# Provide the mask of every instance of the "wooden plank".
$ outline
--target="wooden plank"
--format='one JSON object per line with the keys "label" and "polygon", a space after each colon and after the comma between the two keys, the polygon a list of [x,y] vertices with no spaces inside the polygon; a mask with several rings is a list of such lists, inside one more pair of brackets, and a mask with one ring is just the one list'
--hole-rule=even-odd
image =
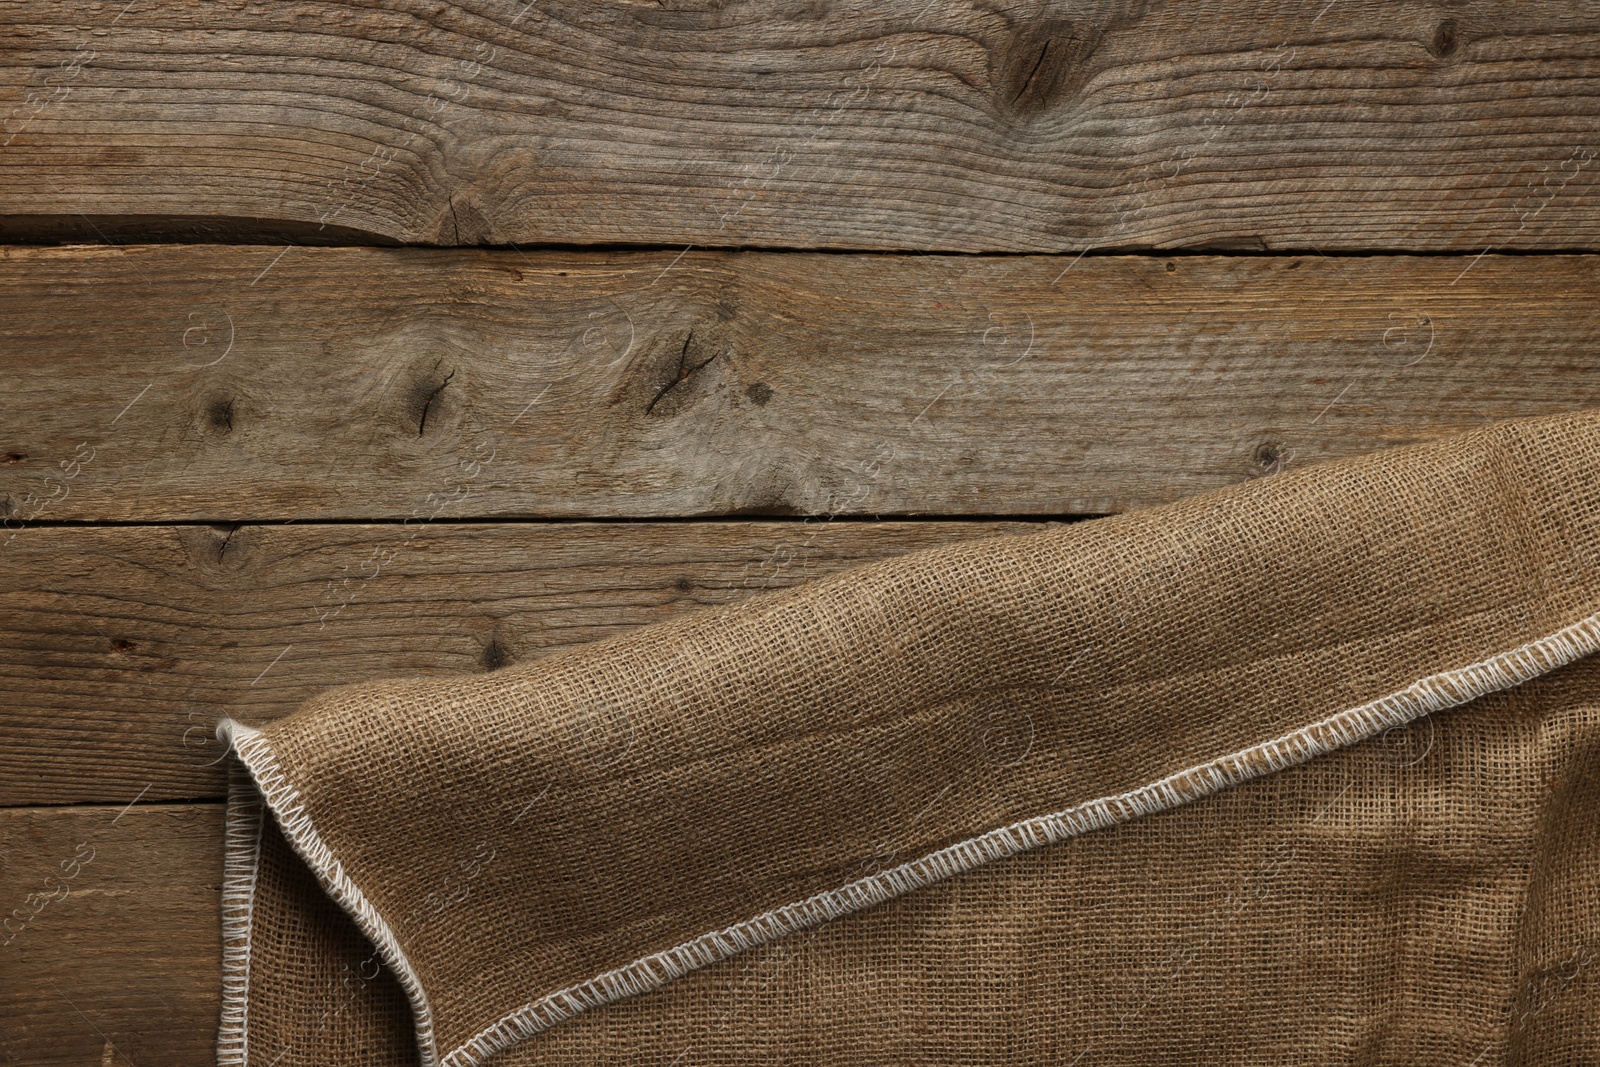
{"label": "wooden plank", "polygon": [[142,246],[0,250],[5,397],[0,398],[0,537],[33,520],[206,521],[460,517],[665,517],[743,514],[1081,515],[1170,500],[1275,469],[1466,429],[1490,420],[1600,403],[1599,322],[1592,311],[1600,264],[1594,257],[949,257],[747,253],[577,253]]}
{"label": "wooden plank", "polygon": [[222,804],[157,805],[142,804],[124,811],[117,807],[0,810],[0,907],[6,915],[0,931],[0,1062],[81,1067],[200,1067],[211,1064],[220,1004],[219,898],[222,862]]}
{"label": "wooden plank", "polygon": [[1,195],[10,236],[345,236],[440,244],[554,242],[987,251],[1073,251],[1092,246],[1396,249],[1593,248],[1600,239],[1600,200],[1593,181],[1600,103],[1600,10],[1583,0],[1420,6],[1368,1],[1230,0],[1191,5],[1108,0],[1046,4],[1025,13],[955,0],[902,0],[868,8],[853,4],[592,4],[577,0],[467,0],[446,6],[401,0],[355,6],[308,0],[224,9],[169,0],[78,5],[12,0],[0,87]]}
{"label": "wooden plank", "polygon": [[1040,528],[1040,524],[967,522],[552,524],[55,528],[27,530],[9,547],[0,571],[0,797],[0,805],[220,796],[225,792],[214,723],[225,713],[252,721],[280,716],[326,687],[373,678],[488,670],[667,618],[696,606],[729,602],[875,559],[969,538]]}

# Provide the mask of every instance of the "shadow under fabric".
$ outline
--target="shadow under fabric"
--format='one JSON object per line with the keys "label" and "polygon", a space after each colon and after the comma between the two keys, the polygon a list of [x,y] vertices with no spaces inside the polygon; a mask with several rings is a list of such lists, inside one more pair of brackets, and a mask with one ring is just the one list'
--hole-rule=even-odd
{"label": "shadow under fabric", "polygon": [[1600,657],[1600,410],[1523,420],[1303,469],[1105,518],[915,553],[676,619],[492,673],[342,686],[259,728],[223,722],[235,758],[224,895],[225,987],[218,1061],[224,1065],[845,1064],[1593,1064],[1600,1058]]}

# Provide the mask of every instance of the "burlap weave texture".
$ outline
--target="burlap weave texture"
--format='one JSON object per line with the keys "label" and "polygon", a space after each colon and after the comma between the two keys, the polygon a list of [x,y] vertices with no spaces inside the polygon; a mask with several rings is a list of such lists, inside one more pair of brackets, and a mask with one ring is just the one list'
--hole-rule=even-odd
{"label": "burlap weave texture", "polygon": [[228,731],[243,766],[231,802],[223,1062],[256,1064],[865,1063],[1600,1063],[1600,691],[1600,411],[1520,421],[1305,469],[1103,519],[910,554],[485,675],[361,684],[330,691],[281,721]]}

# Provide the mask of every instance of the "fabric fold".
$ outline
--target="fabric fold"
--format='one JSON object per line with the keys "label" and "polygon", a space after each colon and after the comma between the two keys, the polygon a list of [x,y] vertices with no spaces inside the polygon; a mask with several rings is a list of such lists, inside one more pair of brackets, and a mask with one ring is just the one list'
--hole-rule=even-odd
{"label": "fabric fold", "polygon": [[[1281,832],[1351,861],[1386,846],[1380,822],[1330,843],[1310,801],[1330,766],[1349,767],[1351,802],[1376,807],[1402,783],[1467,827],[1494,798],[1463,791],[1461,774],[1502,768],[1529,811],[1588,802],[1574,775],[1598,728],[1583,680],[1600,639],[1600,411],[1519,421],[1295,471],[1120,515],[905,555],[488,674],[366,683],[334,689],[275,723],[220,725],[242,771],[230,793],[221,1063],[544,1063],[648,1048],[668,1062],[660,1033],[748,1054],[779,1014],[877,1012],[904,1030],[882,1038],[897,1050],[916,1040],[896,955],[929,938],[1051,925],[1067,881],[1094,872],[1183,886],[1182,840],[1258,840],[1265,816],[1238,813],[1254,797],[1276,794],[1299,821]],[[1459,760],[1363,764],[1396,731],[1452,709]],[[1110,1050],[1142,995],[1123,994],[1121,1006],[1063,1008],[1055,1030],[1027,1016],[1035,1046],[1056,1048],[1071,1030]],[[1000,987],[961,981],[982,950],[952,952],[947,985],[919,987],[942,1021],[982,1009],[979,986],[1013,1012]],[[1182,820],[1167,871],[1129,844],[1121,861],[1108,832],[1167,817]],[[1526,941],[1522,912],[1505,910],[1462,935],[1486,958]],[[1333,887],[1307,863],[1297,879],[1274,876],[1275,907],[1308,909]],[[756,988],[728,968],[736,958],[787,942],[784,970]],[[1498,1004],[1514,994],[1473,963],[1464,996]],[[1509,853],[1480,877],[1516,897],[1522,861]],[[1012,997],[1070,1000],[1067,978],[1040,978]],[[1593,911],[1561,920],[1580,954],[1597,928]],[[1561,855],[1580,885],[1594,876],[1584,845]],[[796,1062],[869,1062],[861,1049],[822,1051]],[[1244,1051],[1282,1048],[1263,1029],[1230,1039]],[[1173,887],[1167,905],[1194,924],[1206,916]],[[1571,997],[1537,1012],[1543,1028],[1577,1010]],[[980,908],[960,897],[1004,887],[1003,904]],[[1558,726],[1571,732],[1570,752],[1537,747]],[[1146,911],[1110,908],[1122,927],[1155,921]],[[1080,945],[1027,971],[1091,959]],[[1316,932],[1330,965],[1355,951]],[[1539,725],[1508,733],[1508,707]],[[1070,877],[1059,869],[1075,846],[1084,864]],[[1516,1033],[1485,1046],[1509,1056]]]}

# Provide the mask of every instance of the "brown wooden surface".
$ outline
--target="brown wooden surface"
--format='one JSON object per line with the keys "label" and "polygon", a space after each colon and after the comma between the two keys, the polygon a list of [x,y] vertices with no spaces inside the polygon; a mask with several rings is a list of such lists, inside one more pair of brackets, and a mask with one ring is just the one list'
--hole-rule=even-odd
{"label": "brown wooden surface", "polygon": [[1600,404],[1600,257],[1600,232],[1600,6],[1580,0],[1403,5],[1371,0],[1100,0],[1030,7],[916,0],[881,5],[525,0],[199,5],[172,0],[0,1],[0,242],[0,285],[0,808],[0,1064],[209,1065],[218,1014],[222,787],[215,719],[278,717],[328,685],[379,677],[488,669],[907,550],[1098,514],[1513,417]]}
{"label": "brown wooden surface", "polygon": [[150,0],[63,4],[50,0],[10,0],[0,70],[3,236],[355,239],[454,244],[627,242],[670,245],[1053,251],[1109,246],[1386,249],[1590,248],[1600,234],[1596,129],[1600,127],[1600,9],[1582,0],[1408,4],[1369,0],[1210,0],[1179,4],[1117,0],[1012,8],[950,0],[902,0],[884,5],[514,0],[346,5],[315,0],[228,6]]}
{"label": "brown wooden surface", "polygon": [[0,810],[0,1042],[0,1063],[39,1067],[70,1064],[88,1067],[200,1067],[211,1064],[220,1002],[221,804],[141,804],[125,809],[125,804],[108,806]]}
{"label": "brown wooden surface", "polygon": [[8,356],[0,437],[0,508],[10,531],[31,521],[653,517],[741,514],[1098,514],[1180,497],[1267,471],[1458,431],[1494,419],[1571,409],[1600,399],[1598,257],[960,257],[744,253],[559,253],[352,249],[282,250],[207,246],[11,249],[0,252],[1,341]]}
{"label": "brown wooden surface", "polygon": [[850,564],[970,538],[1042,528],[1041,524],[961,522],[732,523],[370,525],[60,528],[24,531],[0,559],[0,805],[125,801],[145,789],[144,799],[223,795],[225,779],[213,726],[223,714],[255,721],[284,715],[323,688],[373,678],[487,670],[609,635],[702,605],[719,604],[835,571]]}

